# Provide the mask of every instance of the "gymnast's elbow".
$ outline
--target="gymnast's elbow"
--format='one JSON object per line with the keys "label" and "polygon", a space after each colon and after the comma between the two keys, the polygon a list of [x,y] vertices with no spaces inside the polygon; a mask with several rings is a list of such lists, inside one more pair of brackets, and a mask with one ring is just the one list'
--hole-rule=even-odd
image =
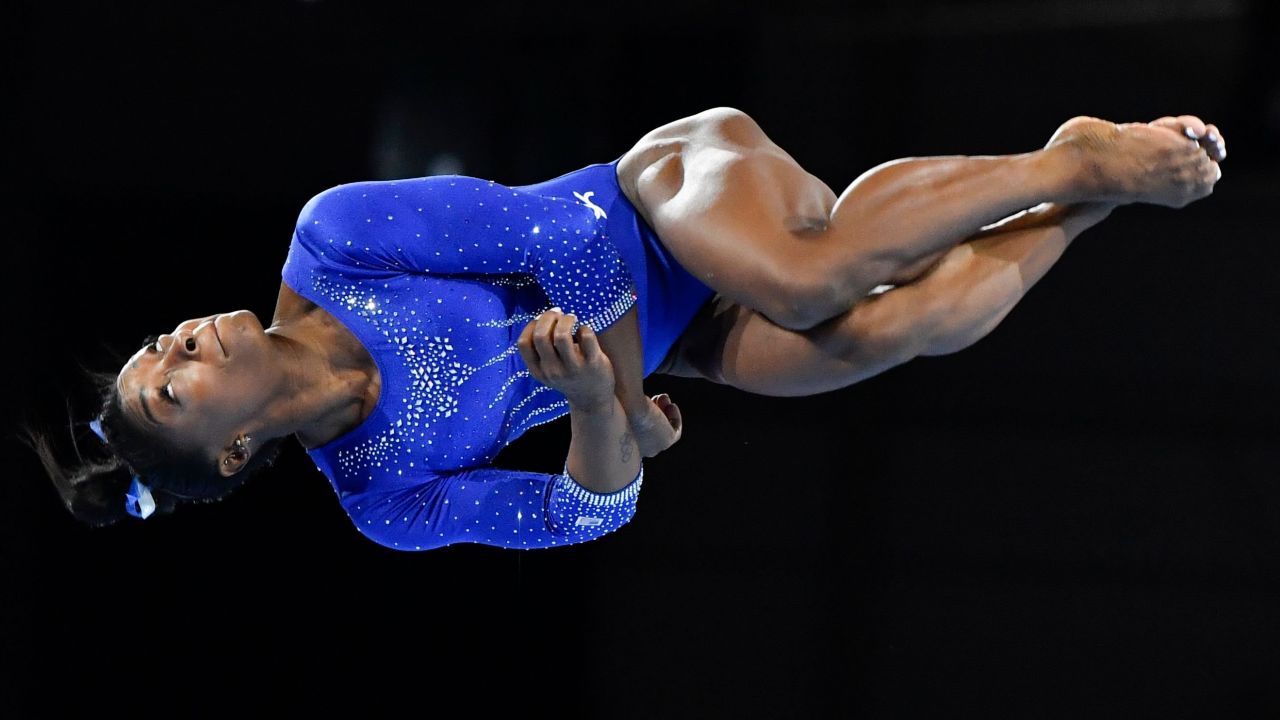
{"label": "gymnast's elbow", "polygon": [[422,531],[411,533],[404,532],[401,528],[394,527],[390,524],[380,524],[381,528],[371,525],[364,527],[357,525],[357,529],[363,537],[377,545],[395,551],[406,551],[410,552],[431,550],[447,546],[453,542],[442,533]]}
{"label": "gymnast's elbow", "polygon": [[298,228],[309,229],[314,225],[318,225],[333,216],[338,209],[341,201],[341,195],[335,186],[320,191],[310,197],[300,210],[295,223]]}

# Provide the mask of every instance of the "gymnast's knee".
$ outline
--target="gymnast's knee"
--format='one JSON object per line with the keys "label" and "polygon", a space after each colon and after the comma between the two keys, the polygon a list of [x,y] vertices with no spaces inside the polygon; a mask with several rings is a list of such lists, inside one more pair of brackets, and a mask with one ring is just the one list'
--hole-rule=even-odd
{"label": "gymnast's knee", "polygon": [[830,268],[824,268],[812,273],[799,273],[774,283],[768,298],[758,310],[776,325],[797,332],[808,330],[847,311],[854,304],[841,289],[840,284],[830,277]]}
{"label": "gymnast's knee", "polygon": [[674,376],[705,379],[718,384],[729,384],[723,373],[723,357],[726,340],[742,307],[717,294],[703,304],[672,347],[657,372]]}

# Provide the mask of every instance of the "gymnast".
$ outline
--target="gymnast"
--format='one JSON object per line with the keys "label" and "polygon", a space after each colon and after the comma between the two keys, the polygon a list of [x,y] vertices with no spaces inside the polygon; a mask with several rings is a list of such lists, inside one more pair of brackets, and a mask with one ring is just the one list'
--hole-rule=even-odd
{"label": "gymnast", "polygon": [[[955,353],[991,332],[1079,234],[1127,203],[1180,208],[1213,192],[1226,144],[1215,126],[1189,115],[1122,124],[1084,116],[1069,119],[1038,150],[1012,155],[902,158],[861,174],[839,197],[770,140],[751,116],[718,106],[655,128],[621,156],[532,185],[512,186],[459,174],[348,183],[320,191],[301,208],[283,263],[278,299],[269,327],[247,310],[187,320],[170,332],[146,339],[118,372],[95,374],[102,407],[92,421],[72,420],[72,429],[98,447],[64,466],[46,434],[29,430],[28,439],[72,516],[94,527],[171,512],[181,503],[220,500],[273,460],[284,440],[293,436],[326,477],[358,533],[386,548],[415,552],[464,542],[524,550],[599,539],[632,519],[643,479],[643,462],[682,437],[683,415],[668,395],[647,396],[641,381],[653,373],[700,378],[761,395],[806,396],[843,388],[915,358]],[[495,455],[529,428],[570,415],[571,438],[562,473],[542,473],[493,467]]]}

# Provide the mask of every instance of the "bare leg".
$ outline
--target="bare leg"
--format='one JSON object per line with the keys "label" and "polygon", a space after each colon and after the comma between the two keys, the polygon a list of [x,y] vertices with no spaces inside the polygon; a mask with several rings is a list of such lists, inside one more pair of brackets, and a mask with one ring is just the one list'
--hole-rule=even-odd
{"label": "bare leg", "polygon": [[854,285],[859,297],[911,265],[936,256],[959,243],[980,227],[1042,202],[1066,203],[1074,199],[1073,158],[1057,149],[1007,156],[956,156],[898,159],[881,165],[863,174],[844,191],[834,206],[827,230],[835,239],[862,248],[868,279]]}
{"label": "bare leg", "polygon": [[890,163],[857,180],[836,203],[827,232],[847,239],[865,252],[866,264],[837,277],[832,302],[839,308],[841,303],[856,302],[877,285],[929,267],[972,228],[1036,204],[1102,203],[1111,206],[1141,201],[1178,208],[1209,194],[1222,173],[1217,164],[1226,155],[1213,127],[1192,116],[1166,117],[1150,123],[1117,124],[1081,115],[1063,124],[1042,151],[1013,156],[909,159]]}
{"label": "bare leg", "polygon": [[[948,268],[948,257],[931,272],[929,281],[938,287],[936,298],[947,304],[933,309],[935,319],[928,344],[918,354],[927,356],[949,354],[967,347],[991,332],[1061,256],[1080,233],[1105,219],[1116,206],[1104,203],[1087,203],[1068,207],[1048,205],[1036,208],[995,227],[985,229],[956,249],[958,256],[966,248],[972,251],[963,264]],[[1048,224],[1036,225],[1037,214],[1046,219]]]}
{"label": "bare leg", "polygon": [[[890,258],[881,266],[869,260],[860,270],[865,278],[876,278],[879,285],[887,280],[875,267],[895,268],[887,282],[904,284],[941,260],[946,251],[922,258],[909,255],[917,249],[958,244],[976,228],[1036,203],[1036,198],[1070,196],[1073,151],[1061,146],[1018,156],[969,157],[961,156],[896,160],[864,173],[836,203],[823,243],[850,243],[838,233],[866,233],[861,243],[868,248],[883,247],[880,257]],[[645,457],[656,455],[644,427],[666,422],[644,393],[642,379],[642,345],[634,308],[599,336],[601,347],[614,363],[617,396],[632,422]],[[965,222],[970,231],[963,233],[948,229]],[[916,291],[900,291],[891,305]],[[854,302],[841,300],[846,315]],[[864,298],[873,284],[861,292]],[[842,257],[852,257],[847,248]],[[828,310],[817,310],[828,318]],[[815,252],[810,258],[823,258]]]}
{"label": "bare leg", "polygon": [[726,300],[699,316],[686,334],[668,372],[675,375],[703,377],[753,393],[778,396],[812,395],[848,386],[921,355],[945,354],[965,347],[991,331],[1061,255],[1075,237],[1110,214],[1111,205],[1089,203],[1075,206],[1041,205],[978,232],[945,253],[942,259],[916,280],[889,291],[864,298],[845,313],[804,332],[784,329],[754,310]]}
{"label": "bare leg", "polygon": [[798,304],[784,312],[773,312],[769,316],[789,329],[804,330],[846,311],[879,284],[900,284],[936,263],[948,250],[965,240],[977,228],[1046,201],[1063,204],[1082,200],[1079,152],[1065,145],[1023,154],[999,156],[951,156],[897,159],[864,172],[838,197],[824,231],[814,239],[815,250],[796,260],[796,271],[810,278],[819,278],[818,289],[793,295]]}
{"label": "bare leg", "polygon": [[[1179,207],[1210,192],[1218,169],[1185,135],[1144,124],[1117,124],[1083,115],[1065,122],[1042,150],[1015,155],[908,158],[888,162],[863,174],[839,196],[782,150],[743,112],[718,107],[683,121],[679,129],[663,128],[650,153],[666,152],[659,160],[637,154],[637,167],[644,165],[630,187],[636,204],[680,265],[728,300],[758,311],[780,326],[803,331],[844,313],[879,285],[900,283],[923,272],[980,226],[1041,203],[1144,202]],[[1186,121],[1203,130],[1201,121],[1186,115]]]}

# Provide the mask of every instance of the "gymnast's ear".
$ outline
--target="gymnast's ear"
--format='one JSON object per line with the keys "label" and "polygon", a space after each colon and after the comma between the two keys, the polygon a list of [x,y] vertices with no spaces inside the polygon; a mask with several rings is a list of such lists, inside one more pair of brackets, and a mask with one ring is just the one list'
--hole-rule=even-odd
{"label": "gymnast's ear", "polygon": [[251,439],[249,435],[238,435],[231,445],[224,448],[219,455],[218,468],[220,474],[224,477],[231,477],[243,469],[252,455],[249,446]]}

